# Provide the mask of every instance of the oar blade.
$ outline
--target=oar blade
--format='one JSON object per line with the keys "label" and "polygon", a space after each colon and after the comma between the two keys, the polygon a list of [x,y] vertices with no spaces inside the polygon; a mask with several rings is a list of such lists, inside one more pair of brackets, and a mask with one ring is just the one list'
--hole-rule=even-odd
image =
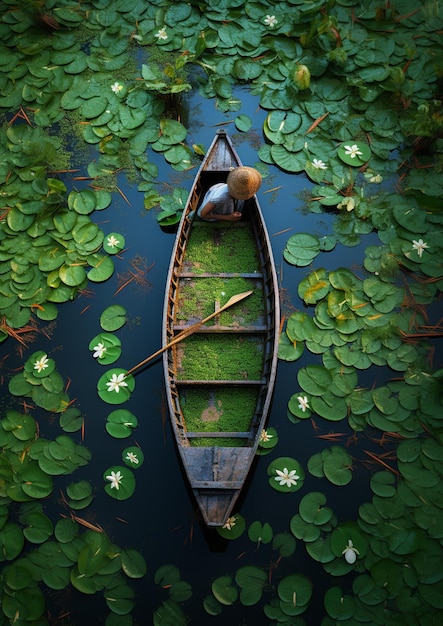
{"label": "oar blade", "polygon": [[251,290],[244,292],[237,294],[231,297],[224,306],[220,308],[218,312],[219,312],[224,309],[229,307],[244,299],[253,293],[253,292],[254,291]]}

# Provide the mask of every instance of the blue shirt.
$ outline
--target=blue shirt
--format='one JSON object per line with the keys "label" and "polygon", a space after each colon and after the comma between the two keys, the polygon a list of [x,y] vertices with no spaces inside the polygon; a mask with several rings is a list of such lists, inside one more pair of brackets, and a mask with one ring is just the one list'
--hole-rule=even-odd
{"label": "blue shirt", "polygon": [[[216,207],[211,211],[215,214],[227,215],[233,213],[235,209],[234,199],[229,195],[228,186],[226,183],[218,183],[209,188],[204,197],[201,205],[197,212],[200,218],[201,216],[201,211],[208,202],[214,203]],[[207,221],[217,221],[211,219],[203,218]]]}

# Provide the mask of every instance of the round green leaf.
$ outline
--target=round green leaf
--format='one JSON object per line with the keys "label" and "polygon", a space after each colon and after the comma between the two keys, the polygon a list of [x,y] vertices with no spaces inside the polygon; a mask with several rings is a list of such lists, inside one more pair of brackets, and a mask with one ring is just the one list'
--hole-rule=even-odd
{"label": "round green leaf", "polygon": [[326,503],[326,497],[323,493],[317,492],[311,492],[303,497],[300,502],[299,509],[300,515],[305,522],[320,525],[328,523],[331,519],[333,515],[332,508],[324,506]]}
{"label": "round green leaf", "polygon": [[[286,576],[279,582],[277,591],[280,599],[287,606],[293,605],[294,609],[300,609],[291,614],[295,615],[305,611],[312,597],[312,585],[308,578],[301,574],[291,574],[293,575]],[[294,603],[294,596],[296,600]]]}
{"label": "round green leaf", "polygon": [[355,142],[351,141],[349,142],[343,142],[338,149],[337,154],[342,161],[348,165],[359,167],[365,164],[371,158],[371,151],[368,145],[359,141]]}
{"label": "round green leaf", "polygon": [[306,304],[315,304],[326,296],[330,288],[330,284],[328,279],[328,275],[324,268],[312,272],[305,278],[300,281],[298,288],[298,295],[304,300]]}
{"label": "round green leaf", "polygon": [[286,457],[280,457],[271,462],[266,470],[269,477],[269,483],[273,489],[286,493],[298,491],[302,487],[305,476],[304,470],[299,462],[292,458]]}
{"label": "round green leaf", "polygon": [[105,111],[109,104],[108,99],[104,96],[96,96],[84,101],[81,110],[84,117],[88,119],[97,118]]}
{"label": "round green leaf", "polygon": [[236,515],[231,515],[223,526],[224,527],[217,527],[217,533],[222,537],[226,539],[236,539],[242,535],[246,527],[246,523],[244,518],[239,514],[234,514]]}
{"label": "round green leaf", "polygon": [[330,450],[326,449],[322,451],[323,468],[326,478],[332,483],[336,485],[345,485],[352,481],[352,457],[345,449],[339,446],[332,446]]}
{"label": "round green leaf", "polygon": [[92,351],[93,355],[101,365],[108,365],[113,363],[121,356],[121,341],[116,335],[109,333],[103,332],[92,339],[89,344],[89,350]]}
{"label": "round green leaf", "polygon": [[127,467],[119,466],[114,466],[109,468],[104,472],[103,477],[106,482],[105,489],[106,493],[117,500],[124,500],[129,498],[133,493],[135,489],[136,483],[134,475]]}
{"label": "round green leaf", "polygon": [[306,233],[298,233],[291,236],[287,242],[285,249],[283,253],[285,260],[294,265],[301,267],[309,265],[318,254],[320,250],[320,241],[316,236]]}
{"label": "round green leaf", "polygon": [[124,307],[120,305],[111,305],[103,311],[100,317],[100,324],[103,330],[107,331],[112,332],[121,328],[126,322],[126,311]]}
{"label": "round green leaf", "polygon": [[[104,255],[96,254],[88,256],[87,261],[93,267],[87,273],[87,278],[94,282],[103,282],[107,280],[111,277],[114,272],[114,264],[113,259],[109,257]],[[116,330],[107,328],[106,330]]]}
{"label": "round green leaf", "polygon": [[126,409],[117,409],[109,414],[107,418],[106,431],[112,436],[116,438],[124,438],[129,437],[132,433],[132,431],[138,424],[136,416]]}
{"label": "round green leaf", "polygon": [[69,286],[74,287],[82,285],[86,277],[86,272],[83,264],[63,264],[59,270],[59,275],[62,282]]}
{"label": "round green leaf", "polygon": [[338,587],[332,587],[326,591],[324,600],[325,606],[328,613],[333,619],[342,620],[347,620],[352,618],[356,609],[354,597],[347,595],[343,596],[341,589]]}
{"label": "round green leaf", "polygon": [[133,549],[126,549],[121,551],[121,558],[122,568],[126,575],[131,578],[142,578],[146,574],[147,568],[146,563],[143,557],[140,553]]}
{"label": "round green leaf", "polygon": [[24,536],[20,527],[14,523],[6,523],[0,531],[0,561],[7,560],[14,560],[22,551],[24,544]]}
{"label": "round green leaf", "polygon": [[238,595],[238,591],[236,587],[232,584],[233,582],[231,576],[225,575],[214,580],[212,584],[212,592],[217,600],[224,605],[232,605],[237,599]]}
{"label": "round green leaf", "polygon": [[244,114],[240,114],[240,115],[236,117],[235,122],[236,127],[239,131],[243,132],[247,132],[252,126],[252,121],[248,116]]}
{"label": "round green leaf", "polygon": [[68,194],[68,206],[74,210],[78,213],[82,215],[87,215],[93,212],[95,208],[96,204],[96,198],[95,194],[92,190],[86,189],[81,191],[73,190]]}
{"label": "round green leaf", "polygon": [[37,465],[32,464],[26,467],[21,474],[23,492],[32,498],[39,499],[45,498],[51,494],[53,489],[53,485],[52,478]]}
{"label": "round green leaf", "polygon": [[132,469],[137,469],[141,467],[143,463],[144,459],[144,455],[141,449],[137,446],[133,446],[125,449],[122,454],[122,459],[124,463],[128,466],[134,468]]}
{"label": "round green leaf", "polygon": [[84,423],[84,419],[80,410],[74,407],[68,407],[60,416],[60,421],[59,419],[60,427],[66,432],[76,432],[81,429]]}
{"label": "round green leaf", "polygon": [[272,528],[268,523],[263,524],[259,521],[255,521],[249,526],[248,531],[248,536],[250,540],[254,542],[266,544],[271,542],[273,537],[273,533]]}
{"label": "round green leaf", "polygon": [[115,232],[113,232],[105,236],[103,243],[103,249],[110,254],[116,254],[120,252],[124,249],[125,245],[125,240],[124,236]]}
{"label": "round green leaf", "polygon": [[26,559],[20,559],[15,561],[10,565],[4,568],[3,571],[4,578],[9,589],[15,591],[23,589],[31,585],[33,578],[33,574]]}
{"label": "round green leaf", "polygon": [[31,382],[32,378],[41,379],[53,373],[56,366],[54,360],[48,357],[48,355],[43,351],[37,351],[30,356],[27,360],[24,367],[25,375],[29,372]]}
{"label": "round green leaf", "polygon": [[30,542],[38,544],[45,542],[53,534],[53,526],[51,520],[41,512],[33,511],[22,517],[21,521],[26,525],[23,531],[25,538]]}

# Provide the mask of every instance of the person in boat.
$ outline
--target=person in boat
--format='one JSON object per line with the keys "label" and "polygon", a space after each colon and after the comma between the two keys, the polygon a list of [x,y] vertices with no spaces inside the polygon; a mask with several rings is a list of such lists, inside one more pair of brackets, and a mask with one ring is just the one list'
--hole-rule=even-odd
{"label": "person in boat", "polygon": [[232,170],[229,174],[225,183],[218,183],[210,187],[203,199],[201,206],[197,211],[197,215],[202,219],[206,221],[239,221],[242,216],[242,211],[245,201],[253,196],[261,186],[262,178],[260,174],[256,169],[246,166],[241,166]]}

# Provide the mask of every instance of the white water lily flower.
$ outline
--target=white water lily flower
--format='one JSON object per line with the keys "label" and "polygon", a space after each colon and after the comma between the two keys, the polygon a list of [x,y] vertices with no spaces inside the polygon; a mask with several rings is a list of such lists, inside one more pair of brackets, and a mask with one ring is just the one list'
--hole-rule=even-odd
{"label": "white water lily flower", "polygon": [[117,491],[119,488],[120,484],[122,481],[123,477],[120,471],[114,472],[112,470],[110,475],[106,476],[106,480],[109,480],[111,483],[111,489],[115,488]]}
{"label": "white water lily flower", "polygon": [[309,410],[309,402],[307,396],[298,396],[297,399],[299,403],[298,408],[302,410],[304,413],[308,408]]}
{"label": "white water lily flower", "polygon": [[266,17],[264,19],[264,23],[265,25],[271,27],[269,28],[273,28],[278,22],[277,18],[273,15],[266,15]]}
{"label": "white water lily flower", "polygon": [[428,244],[426,243],[421,239],[417,240],[419,241],[413,240],[413,243],[412,248],[416,250],[418,254],[418,255],[421,259],[424,250],[429,248]]}
{"label": "white water lily flower", "polygon": [[223,528],[228,530],[230,531],[235,526],[236,522],[236,517],[232,516],[234,517],[229,517],[225,524],[224,523]]}
{"label": "white water lily flower", "polygon": [[95,358],[101,358],[104,354],[106,350],[106,348],[103,343],[99,342],[96,347],[95,345],[93,348],[94,351],[93,356]]}
{"label": "white water lily flower", "polygon": [[125,379],[125,374],[123,373],[118,374],[113,373],[111,379],[111,380],[106,383],[109,392],[114,391],[119,394],[120,388],[120,387],[124,387],[128,385],[127,384],[124,379]]}
{"label": "white water lily flower", "polygon": [[115,93],[117,94],[118,93],[123,89],[123,86],[117,82],[116,82],[111,86],[111,90]]}
{"label": "white water lily flower", "polygon": [[274,436],[269,434],[268,433],[265,429],[262,429],[262,431],[260,437],[260,441],[263,442],[268,442]]}
{"label": "white water lily flower", "polygon": [[166,28],[164,27],[160,29],[155,35],[159,40],[167,40],[168,38],[168,36],[166,32]]}
{"label": "white water lily flower", "polygon": [[45,353],[41,358],[36,360],[34,364],[34,369],[38,371],[39,373],[43,371],[48,367],[49,361],[48,357]]}
{"label": "white water lily flower", "polygon": [[128,452],[125,458],[125,459],[134,464],[139,464],[139,459],[138,459],[136,454],[132,452]]}
{"label": "white water lily flower", "polygon": [[358,550],[354,547],[353,542],[350,538],[347,544],[342,552],[347,563],[351,564],[355,563],[358,554],[359,555],[360,554]]}
{"label": "white water lily flower", "polygon": [[361,152],[356,144],[355,144],[351,146],[348,145],[344,146],[345,152],[345,154],[351,157],[352,158],[354,158],[358,156],[362,156],[362,152]]}
{"label": "white water lily flower", "polygon": [[312,162],[312,166],[317,169],[326,170],[327,168],[327,166],[322,160],[314,158]]}
{"label": "white water lily flower", "polygon": [[116,247],[120,243],[118,239],[112,235],[111,236],[107,238],[107,245],[111,247]]}
{"label": "white water lily flower", "polygon": [[297,485],[297,481],[300,477],[296,474],[296,470],[287,471],[289,470],[284,467],[283,471],[276,469],[277,476],[273,478],[279,482],[280,486],[285,485],[289,487]]}

